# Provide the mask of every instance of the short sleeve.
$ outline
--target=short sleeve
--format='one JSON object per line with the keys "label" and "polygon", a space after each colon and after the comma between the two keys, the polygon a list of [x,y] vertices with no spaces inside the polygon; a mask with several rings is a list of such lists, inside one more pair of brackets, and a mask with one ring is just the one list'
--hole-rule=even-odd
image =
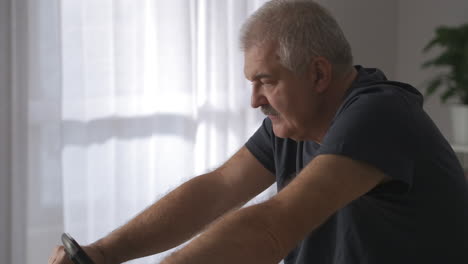
{"label": "short sleeve", "polygon": [[337,115],[335,119],[327,133],[317,154],[334,154],[346,156],[352,159],[365,162],[379,169],[388,176],[394,179],[406,183],[409,189],[412,184],[412,178],[414,166],[414,159],[413,136],[410,130],[409,106],[402,95],[394,94],[371,94],[373,93],[359,96]]}
{"label": "short sleeve", "polygon": [[274,139],[274,133],[273,135],[271,120],[265,118],[262,123],[258,130],[249,138],[245,145],[250,152],[263,164],[263,166],[273,173],[275,173],[274,151],[273,147]]}

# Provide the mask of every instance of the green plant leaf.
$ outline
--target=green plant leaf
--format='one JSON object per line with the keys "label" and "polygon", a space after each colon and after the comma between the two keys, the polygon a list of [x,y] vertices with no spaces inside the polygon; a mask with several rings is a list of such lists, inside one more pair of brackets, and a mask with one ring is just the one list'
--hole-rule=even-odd
{"label": "green plant leaf", "polygon": [[428,85],[426,89],[425,95],[426,94],[428,96],[432,95],[440,86],[442,83],[443,79],[442,75],[431,80]]}
{"label": "green plant leaf", "polygon": [[452,97],[458,97],[464,103],[468,104],[468,22],[459,26],[440,26],[435,29],[434,36],[423,49],[424,53],[436,46],[441,48],[438,55],[425,61],[421,64],[421,68],[426,68],[430,67],[439,68],[450,71],[431,79],[427,84],[426,89],[426,95],[433,95],[437,90],[442,89],[443,91],[439,98],[443,102]]}
{"label": "green plant leaf", "polygon": [[447,88],[449,89],[443,93],[442,92],[441,99],[442,103],[445,103],[447,99],[451,98],[452,97],[456,94],[456,89],[452,87],[449,87],[451,88]]}

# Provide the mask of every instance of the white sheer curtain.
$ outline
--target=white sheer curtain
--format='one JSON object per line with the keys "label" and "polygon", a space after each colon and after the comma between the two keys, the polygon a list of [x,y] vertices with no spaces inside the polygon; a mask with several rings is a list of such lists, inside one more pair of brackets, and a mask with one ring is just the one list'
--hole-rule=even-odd
{"label": "white sheer curtain", "polygon": [[[13,68],[12,190],[13,194],[12,217],[12,263],[45,263],[53,245],[58,244],[61,231],[70,232],[80,243],[89,243],[111,231],[176,186],[193,176],[204,172],[219,165],[238,149],[258,126],[262,117],[249,107],[250,88],[243,75],[243,58],[238,49],[238,33],[241,22],[265,0],[79,0],[12,0]],[[154,263],[163,256],[156,256],[131,263]]]}

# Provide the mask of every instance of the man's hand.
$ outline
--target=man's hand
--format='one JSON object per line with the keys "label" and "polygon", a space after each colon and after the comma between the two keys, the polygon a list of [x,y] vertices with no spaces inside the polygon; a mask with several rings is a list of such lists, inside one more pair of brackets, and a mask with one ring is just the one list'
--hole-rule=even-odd
{"label": "man's hand", "polygon": [[[63,246],[56,246],[53,250],[51,256],[49,257],[48,264],[74,264],[69,258],[65,251]],[[86,252],[86,253],[93,261],[96,264],[111,264],[110,262],[106,262],[106,259],[102,252],[97,246],[91,245],[89,246],[85,246],[81,248]]]}

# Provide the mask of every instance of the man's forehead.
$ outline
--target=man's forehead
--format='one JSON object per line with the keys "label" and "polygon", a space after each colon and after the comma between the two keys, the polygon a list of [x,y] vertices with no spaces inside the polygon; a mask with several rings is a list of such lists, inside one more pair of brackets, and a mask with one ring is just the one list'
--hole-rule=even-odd
{"label": "man's forehead", "polygon": [[276,49],[274,47],[267,45],[257,45],[252,47],[245,51],[244,58],[244,72],[247,79],[252,80],[255,76],[260,74],[265,75],[273,73],[277,67],[279,63],[279,58],[276,53]]}

